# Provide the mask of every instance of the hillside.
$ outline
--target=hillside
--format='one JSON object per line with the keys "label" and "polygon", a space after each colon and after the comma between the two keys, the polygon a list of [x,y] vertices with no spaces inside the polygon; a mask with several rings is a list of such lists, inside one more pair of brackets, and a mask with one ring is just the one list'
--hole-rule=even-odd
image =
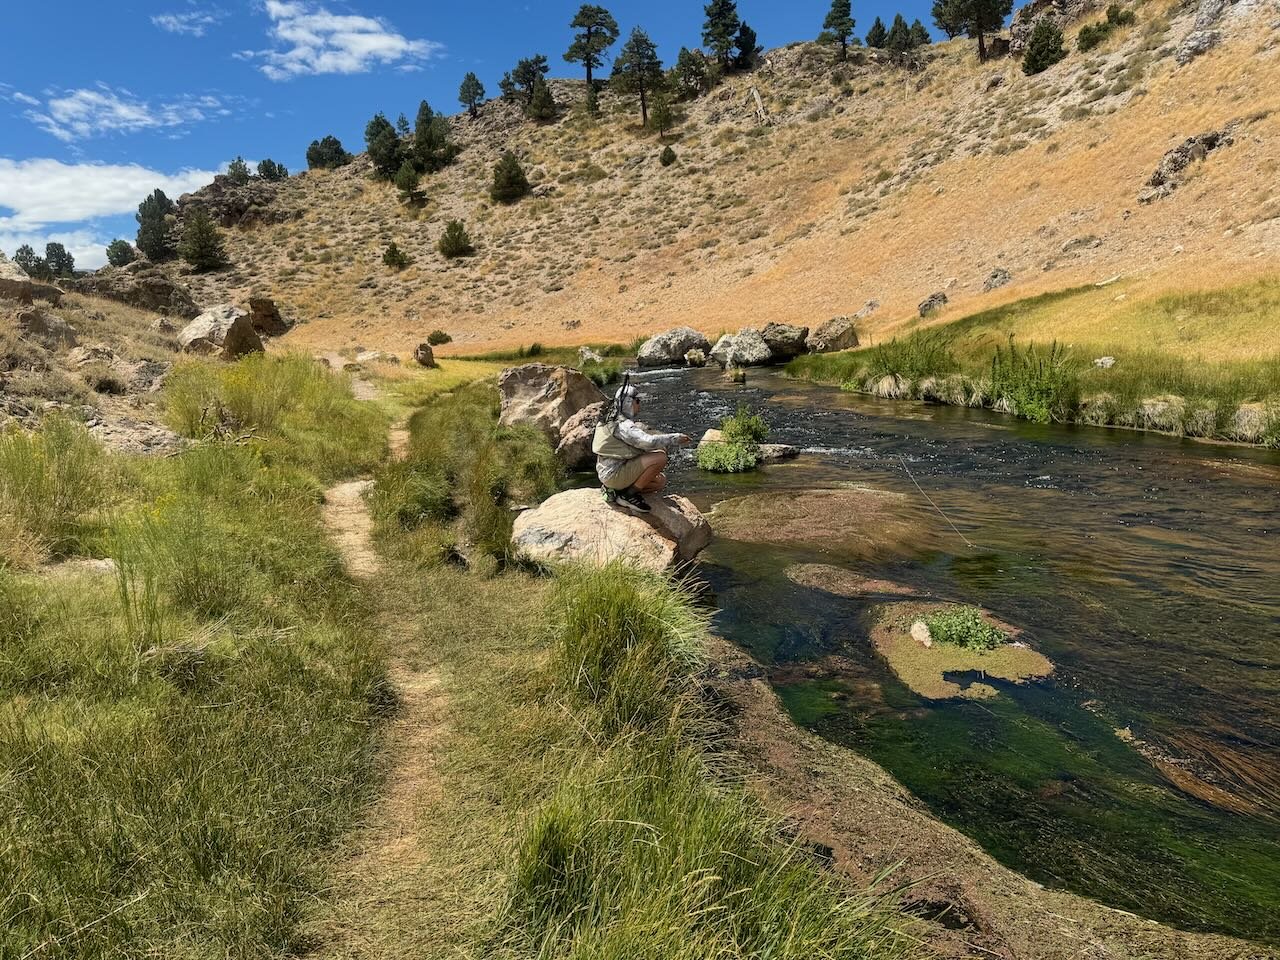
{"label": "hillside", "polygon": [[[1036,294],[1123,277],[1109,303],[1135,304],[1164,293],[1215,288],[1274,270],[1280,247],[1280,190],[1276,182],[1280,95],[1275,10],[1245,1],[1222,14],[1223,43],[1183,66],[1175,54],[1195,25],[1196,10],[1158,1],[1137,6],[1137,22],[1086,55],[1075,50],[1074,33],[1098,12],[1067,29],[1068,58],[1040,75],[1025,77],[1014,59],[979,65],[969,40],[930,46],[919,71],[895,65],[877,51],[858,51],[846,65],[815,44],[799,44],[766,53],[757,71],[735,76],[684,109],[684,119],[669,137],[679,161],[664,169],[657,136],[639,130],[635,104],[604,94],[601,122],[583,116],[581,82],[553,81],[562,116],[546,126],[524,121],[510,102],[490,101],[474,121],[463,115],[450,120],[461,156],[447,170],[423,179],[430,201],[420,212],[404,208],[392,186],[370,179],[367,157],[334,172],[310,171],[279,186],[267,218],[285,222],[230,229],[231,270],[187,278],[202,304],[268,291],[303,323],[284,341],[303,348],[361,346],[404,351],[434,327],[451,332],[458,353],[542,341],[621,340],[679,322],[714,331],[777,320],[812,324],[880,302],[866,329],[875,339],[914,318],[919,301],[944,289],[951,303],[935,316],[948,319]],[[1225,339],[1191,319],[1168,333],[1168,346],[1227,360],[1254,354],[1266,331],[1265,314]],[[1166,153],[1195,135],[1226,130],[1229,142],[1178,174],[1179,188],[1146,204],[1137,199]],[[535,194],[510,208],[491,204],[487,192],[494,161],[508,147],[523,156]],[[476,256],[448,263],[434,249],[445,222],[463,218],[477,245]],[[413,258],[400,274],[382,265],[381,252],[392,239]],[[987,278],[999,267],[1010,274],[1008,284],[985,291]],[[751,90],[755,88],[769,117],[760,123]]]}

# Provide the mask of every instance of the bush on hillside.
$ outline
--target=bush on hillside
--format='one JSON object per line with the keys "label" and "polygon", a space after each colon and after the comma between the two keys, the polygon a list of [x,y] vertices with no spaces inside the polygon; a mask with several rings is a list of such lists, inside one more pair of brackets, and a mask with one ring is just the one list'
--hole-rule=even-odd
{"label": "bush on hillside", "polygon": [[1118,3],[1112,3],[1107,10],[1105,19],[1095,24],[1087,25],[1080,30],[1077,39],[1078,48],[1082,53],[1090,50],[1101,44],[1115,29],[1133,24],[1136,20],[1135,12],[1122,8]]}
{"label": "bush on hillside", "polygon": [[109,264],[118,267],[123,267],[134,261],[136,256],[133,246],[123,239],[115,239],[106,247],[106,256]]}
{"label": "bush on hillside", "polygon": [[544,79],[538,77],[534,82],[531,97],[525,111],[528,118],[541,122],[547,122],[553,120],[556,115],[557,105],[550,88]]}
{"label": "bush on hillside", "polygon": [[282,164],[276,162],[268,157],[257,164],[257,172],[259,177],[266,181],[273,182],[280,181],[288,178],[289,174],[288,169]]}
{"label": "bush on hillside", "polygon": [[1025,75],[1035,75],[1060,62],[1067,54],[1061,29],[1046,17],[1037,22],[1027,46],[1022,66]]}
{"label": "bush on hillside", "polygon": [[452,337],[447,332],[437,329],[430,332],[427,338],[428,344],[434,347],[446,344],[452,342]]}
{"label": "bush on hillside", "polygon": [[393,181],[400,194],[401,201],[410,207],[419,207],[425,204],[427,195],[419,188],[421,176],[414,164],[406,159],[396,174]]}
{"label": "bush on hillside", "polygon": [[514,153],[506,150],[495,166],[490,195],[494,201],[504,203],[516,202],[530,192],[530,186],[522,166]]}
{"label": "bush on hillside", "polygon": [[663,150],[660,155],[660,162],[663,167],[668,167],[676,162],[677,156],[672,147],[668,145]]}
{"label": "bush on hillside", "polygon": [[228,166],[226,176],[234,183],[238,185],[243,185],[248,183],[251,177],[249,168],[245,160],[241,156],[237,156]]}
{"label": "bush on hillside", "polygon": [[157,262],[167,258],[173,252],[169,237],[169,219],[176,211],[176,205],[158,188],[140,203],[135,218],[139,226],[136,239],[136,246],[150,261]]}
{"label": "bush on hillside", "polygon": [[306,156],[309,169],[334,169],[350,163],[353,156],[345,150],[340,140],[332,135],[326,135],[322,140],[313,140],[307,150]]}
{"label": "bush on hillside", "polygon": [[398,271],[403,269],[411,263],[409,256],[402,251],[393,240],[387,246],[384,252],[382,260],[385,265]]}
{"label": "bush on hillside", "polygon": [[180,256],[198,272],[213,270],[226,265],[227,257],[220,232],[207,212],[202,209],[196,209],[187,220],[178,250]]}
{"label": "bush on hillside", "polygon": [[445,230],[438,243],[438,250],[446,259],[452,259],[467,256],[474,252],[474,247],[463,223],[459,220],[451,220],[446,226]]}

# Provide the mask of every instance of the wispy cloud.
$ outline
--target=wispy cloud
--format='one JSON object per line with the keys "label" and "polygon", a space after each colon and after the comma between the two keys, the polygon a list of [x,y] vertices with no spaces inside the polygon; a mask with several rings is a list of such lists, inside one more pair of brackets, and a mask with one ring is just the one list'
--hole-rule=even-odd
{"label": "wispy cloud", "polygon": [[264,8],[272,23],[268,33],[272,46],[266,50],[240,52],[238,58],[261,60],[260,69],[271,80],[282,81],[305,75],[362,73],[379,66],[411,66],[440,54],[444,48],[442,44],[427,40],[406,38],[384,19],[350,14],[334,14],[324,7],[302,0],[265,0]]}
{"label": "wispy cloud", "polygon": [[230,114],[232,110],[224,100],[210,95],[188,96],[157,102],[141,99],[124,88],[116,89],[100,83],[96,88],[84,88],[47,93],[43,102],[27,97],[20,101],[33,107],[24,113],[28,119],[61,141],[68,142],[115,134],[183,127]]}
{"label": "wispy cloud", "polygon": [[203,36],[209,28],[215,26],[228,15],[225,11],[219,8],[195,8],[187,11],[163,13],[151,16],[151,21],[156,27],[169,33],[199,37]]}
{"label": "wispy cloud", "polygon": [[136,164],[118,165],[92,163],[67,164],[53,159],[12,160],[0,158],[0,248],[11,254],[22,243],[30,243],[38,249],[51,240],[64,243],[82,267],[96,267],[105,262],[103,247],[113,237],[100,233],[93,219],[131,213],[145,196],[158,187],[174,198],[210,182],[217,171],[185,169],[171,175]]}

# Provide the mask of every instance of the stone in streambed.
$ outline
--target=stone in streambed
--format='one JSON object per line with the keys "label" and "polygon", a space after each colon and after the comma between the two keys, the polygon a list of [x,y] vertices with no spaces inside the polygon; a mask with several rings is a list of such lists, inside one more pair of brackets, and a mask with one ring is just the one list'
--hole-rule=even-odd
{"label": "stone in streambed", "polygon": [[536,508],[521,513],[515,520],[512,542],[517,551],[530,559],[548,562],[576,562],[599,566],[618,560],[647,570],[662,571],[680,562],[691,560],[709,544],[713,533],[708,522],[688,499],[675,495],[650,495],[647,499],[653,511],[642,517],[606,503],[598,488],[570,490],[551,497]]}

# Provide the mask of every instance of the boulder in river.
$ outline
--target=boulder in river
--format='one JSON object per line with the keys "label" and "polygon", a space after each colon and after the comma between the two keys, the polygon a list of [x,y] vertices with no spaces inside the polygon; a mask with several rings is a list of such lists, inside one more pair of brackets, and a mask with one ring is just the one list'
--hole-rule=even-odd
{"label": "boulder in river", "polygon": [[501,374],[498,384],[501,395],[500,424],[507,426],[528,424],[542,431],[553,445],[559,444],[563,427],[568,420],[585,407],[605,400],[604,394],[587,376],[572,368],[533,363],[507,369]]}
{"label": "boulder in river", "polygon": [[770,350],[774,361],[784,362],[806,352],[809,327],[782,323],[770,322],[761,332],[761,336]]}
{"label": "boulder in river", "polygon": [[691,502],[677,495],[650,495],[647,499],[652,509],[650,515],[638,516],[606,503],[598,489],[576,489],[555,495],[534,509],[523,512],[515,520],[512,542],[517,550],[530,559],[551,562],[573,562],[601,565],[617,560],[655,571],[667,570],[678,562],[691,560],[710,543],[712,532],[708,522]]}
{"label": "boulder in river", "polygon": [[687,326],[666,331],[653,336],[642,345],[637,356],[638,366],[647,367],[674,366],[683,364],[685,356],[692,349],[710,350],[710,343],[704,335]]}
{"label": "boulder in river", "polygon": [[813,353],[827,353],[856,348],[859,344],[859,338],[854,317],[840,316],[831,319],[821,325],[807,340],[808,350]]}
{"label": "boulder in river", "polygon": [[739,367],[767,365],[774,359],[773,352],[759,331],[751,328],[744,328],[734,338],[729,365]]}
{"label": "boulder in river", "polygon": [[262,352],[264,348],[247,312],[231,304],[224,304],[209,309],[190,322],[178,335],[178,343],[183,352],[204,355],[217,356],[226,360],[232,360],[252,352]]}

